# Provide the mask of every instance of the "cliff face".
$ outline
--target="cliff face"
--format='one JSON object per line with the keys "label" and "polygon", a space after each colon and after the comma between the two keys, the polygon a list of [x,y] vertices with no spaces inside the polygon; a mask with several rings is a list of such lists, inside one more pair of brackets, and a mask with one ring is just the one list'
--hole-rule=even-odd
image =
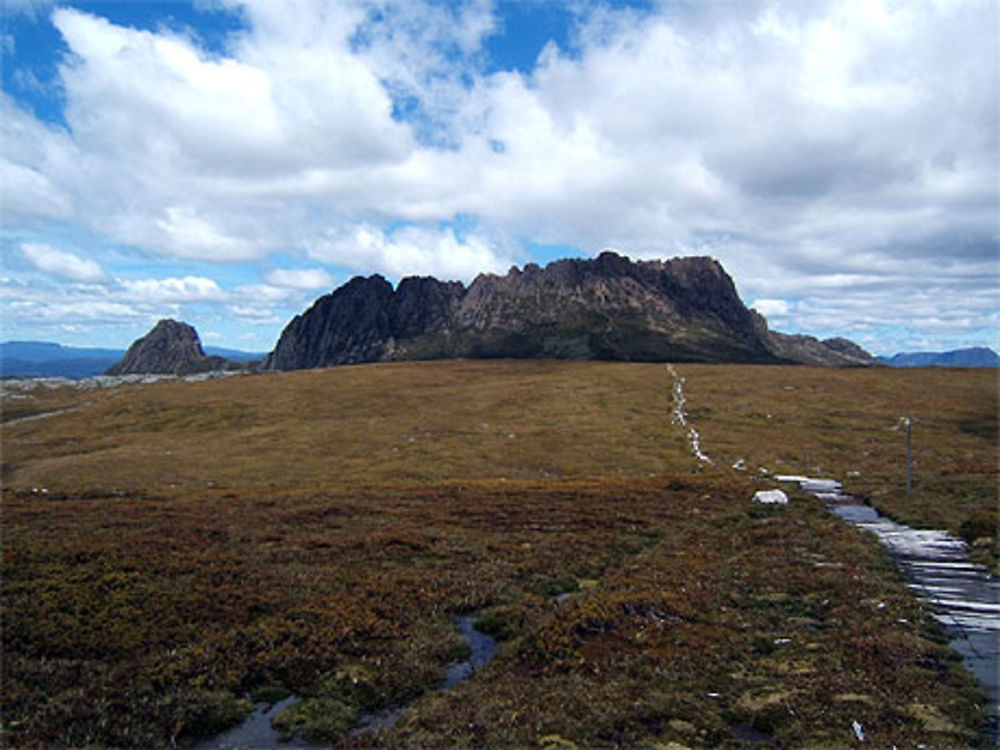
{"label": "cliff face", "polygon": [[605,253],[593,260],[562,260],[541,268],[532,264],[501,277],[489,275],[477,277],[464,296],[453,321],[453,330],[470,342],[461,356],[527,356],[638,360],[690,359],[694,360],[769,361],[773,359],[754,328],[752,316],[739,299],[731,279],[717,262],[709,258],[686,258],[667,261],[634,262],[612,253]]}
{"label": "cliff face", "polygon": [[428,278],[405,278],[395,290],[380,276],[352,279],[290,322],[264,366],[268,369],[286,370],[385,360],[463,357],[541,357],[661,361],[666,360],[758,362],[779,362],[753,313],[743,305],[728,274],[711,258],[684,258],[665,261],[634,262],[611,252],[592,260],[562,260],[543,268],[533,264],[501,275],[479,275],[469,287]]}
{"label": "cliff face", "polygon": [[206,356],[195,329],[188,324],[168,319],[159,321],[147,335],[133,342],[121,360],[106,371],[106,375],[147,374],[187,374],[221,368],[226,363],[222,358]]}
{"label": "cliff face", "polygon": [[733,282],[719,263],[707,256],[638,263],[610,252],[592,260],[572,259],[554,262],[543,268],[533,264],[499,275],[480,274],[467,289],[461,283],[414,277],[403,279],[395,290],[382,276],[358,277],[323,298],[289,323],[264,365],[265,369],[288,370],[377,361],[467,357],[560,358],[617,360],[770,363],[790,362],[835,366],[875,364],[869,354],[844,338],[825,341],[769,331],[765,319],[742,304]]}
{"label": "cliff face", "polygon": [[264,369],[288,370],[377,361],[398,358],[418,358],[405,356],[405,345],[420,341],[435,332],[445,330],[465,290],[463,284],[440,282],[431,278],[412,277],[403,280],[395,291],[383,277],[376,275],[366,278],[356,277],[340,288],[316,301],[310,309],[294,318],[284,330],[274,350],[265,361]]}
{"label": "cliff face", "polygon": [[781,358],[800,364],[816,366],[852,367],[861,366],[882,366],[880,362],[869,353],[852,341],[842,338],[833,338],[822,340],[809,336],[798,334],[792,335],[775,332],[768,332],[771,349]]}

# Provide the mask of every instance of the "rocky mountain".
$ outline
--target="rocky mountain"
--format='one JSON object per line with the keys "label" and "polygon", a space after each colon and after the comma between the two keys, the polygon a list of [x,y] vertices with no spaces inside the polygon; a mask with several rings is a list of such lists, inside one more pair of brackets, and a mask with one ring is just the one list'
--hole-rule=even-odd
{"label": "rocky mountain", "polygon": [[121,360],[106,370],[106,375],[147,374],[189,374],[227,368],[227,360],[217,356],[206,356],[197,333],[189,324],[169,319],[159,321],[147,335],[135,341],[127,350]]}
{"label": "rocky mountain", "polygon": [[996,368],[1000,367],[1000,358],[994,350],[988,347],[972,347],[942,352],[912,352],[898,353],[890,357],[880,357],[881,362],[893,367],[979,367]]}
{"label": "rocky mountain", "polygon": [[857,344],[845,338],[832,338],[821,340],[811,336],[796,334],[786,334],[770,330],[768,334],[772,350],[781,358],[801,364],[816,366],[879,366],[878,360]]}
{"label": "rocky mountain", "polygon": [[799,362],[846,365],[874,362],[857,346],[842,340],[823,342],[787,337],[768,331],[765,319],[743,305],[731,278],[717,261],[706,257],[636,262],[607,251],[594,260],[573,259],[556,261],[543,268],[533,264],[499,275],[481,274],[467,288],[461,283],[414,277],[403,279],[395,290],[382,276],[357,277],[321,299],[289,323],[264,365],[265,369],[288,370],[377,361],[449,358],[558,358],[654,361],[750,362],[755,363]]}

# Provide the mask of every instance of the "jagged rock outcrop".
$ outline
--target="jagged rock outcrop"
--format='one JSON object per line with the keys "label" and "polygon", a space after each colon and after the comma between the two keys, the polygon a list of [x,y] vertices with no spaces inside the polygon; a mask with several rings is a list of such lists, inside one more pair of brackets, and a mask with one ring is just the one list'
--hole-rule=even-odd
{"label": "jagged rock outcrop", "polygon": [[223,358],[206,356],[195,328],[185,323],[169,319],[159,321],[147,335],[135,341],[128,349],[122,359],[106,371],[106,375],[149,374],[189,374],[226,368],[227,362]]}
{"label": "jagged rock outcrop", "polygon": [[718,262],[706,257],[636,262],[607,251],[594,260],[560,260],[543,268],[530,263],[522,272],[514,268],[505,276],[482,275],[474,281],[463,298],[455,316],[453,330],[470,341],[463,356],[517,356],[583,358],[621,360],[677,360],[761,362],[774,360],[755,328],[751,314],[740,301],[733,282]]}
{"label": "jagged rock outcrop", "polygon": [[540,357],[660,361],[665,360],[762,362],[778,361],[722,266],[710,258],[683,258],[665,261],[634,262],[610,252],[592,260],[573,259],[554,262],[543,269],[533,263],[503,275],[482,274],[469,286],[427,278],[404,278],[395,290],[382,276],[358,277],[321,299],[289,323],[264,365],[265,369],[287,370],[374,361],[463,357]]}
{"label": "jagged rock outcrop", "polygon": [[821,340],[811,336],[796,334],[792,335],[769,331],[769,340],[773,351],[783,359],[800,364],[819,366],[850,367],[866,366],[881,366],[882,363],[857,344],[845,338],[833,338]]}
{"label": "jagged rock outcrop", "polygon": [[847,360],[846,364],[864,366],[878,366],[882,363],[869,352],[854,342],[848,339],[840,337],[824,339],[822,342],[826,347],[838,353]]}
{"label": "jagged rock outcrop", "polygon": [[412,277],[402,280],[396,290],[380,275],[368,277],[356,277],[332,293],[318,299],[310,309],[294,318],[285,328],[274,351],[265,359],[264,368],[278,370],[302,369],[394,359],[448,357],[447,348],[435,349],[432,341],[434,334],[446,329],[465,290],[459,282],[441,282],[429,277]]}
{"label": "jagged rock outcrop", "polygon": [[403,279],[395,290],[382,276],[358,277],[320,299],[290,322],[264,364],[264,369],[288,370],[377,361],[467,357],[556,358],[620,360],[767,363],[793,362],[830,365],[874,364],[869,354],[845,339],[819,340],[770,332],[763,317],[744,306],[730,277],[716,260],[705,257],[635,262],[608,251],[593,260],[573,259],[556,261],[542,268],[534,264],[512,269],[505,275],[482,274],[467,288],[459,282],[443,282],[427,277]]}

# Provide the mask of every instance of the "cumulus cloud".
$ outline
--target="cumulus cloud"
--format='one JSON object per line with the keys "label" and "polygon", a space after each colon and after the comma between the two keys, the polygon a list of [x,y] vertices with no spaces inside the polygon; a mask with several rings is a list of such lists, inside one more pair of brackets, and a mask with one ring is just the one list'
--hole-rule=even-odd
{"label": "cumulus cloud", "polygon": [[73,327],[88,330],[94,325],[111,326],[130,324],[142,317],[142,312],[132,304],[108,297],[106,286],[76,283],[58,286],[54,283],[31,283],[11,278],[2,278],[0,282],[0,301],[3,307],[2,325],[5,331],[18,331],[29,330],[50,332],[65,331]]}
{"label": "cumulus cloud", "polygon": [[0,93],[0,204],[8,221],[19,221],[36,217],[63,219],[72,217],[74,209],[73,187],[70,178],[75,171],[79,153],[77,147],[65,133],[42,124],[29,114],[20,109],[5,93]]}
{"label": "cumulus cloud", "polygon": [[[487,173],[491,195],[517,195],[516,216],[552,226],[582,245],[596,236],[627,246],[681,248],[721,233],[752,235],[751,253],[766,251],[782,263],[798,254],[804,242],[825,245],[827,254],[841,257],[929,230],[916,214],[929,209],[958,232],[989,236],[993,222],[986,208],[996,188],[990,172],[996,167],[995,109],[989,102],[996,91],[995,70],[970,68],[974,54],[960,58],[943,49],[943,26],[984,52],[990,34],[973,26],[984,11],[940,13],[927,4],[907,4],[879,13],[880,3],[832,2],[791,5],[791,14],[761,9],[761,23],[720,22],[710,14],[680,16],[678,12],[638,21],[626,18],[604,43],[584,47],[580,59],[551,51],[530,81],[518,76],[495,77],[483,92],[489,111],[484,134],[506,145],[505,160]],[[959,215],[940,204],[934,184],[950,180],[968,210]],[[500,200],[477,207],[487,215],[512,208],[511,200]],[[970,80],[957,95],[952,80]],[[719,251],[736,256],[727,243],[721,241]],[[962,123],[936,130],[941,121]]]}
{"label": "cumulus cloud", "polygon": [[391,119],[391,100],[374,75],[350,54],[338,13],[275,13],[279,3],[253,4],[248,8],[257,33],[241,40],[234,56],[213,60],[190,40],[179,36],[122,28],[99,17],[71,9],[57,9],[51,18],[73,54],[61,71],[68,92],[68,118],[75,132],[98,148],[111,142],[154,157],[163,156],[198,167],[247,176],[322,166],[368,165],[404,154],[409,144],[406,130]]}
{"label": "cumulus cloud", "polygon": [[139,280],[119,280],[119,284],[124,291],[127,297],[149,303],[171,303],[216,302],[225,301],[229,296],[214,280],[203,277],[188,276],[183,278],[147,279]]}
{"label": "cumulus cloud", "polygon": [[104,271],[98,263],[90,259],[82,258],[70,252],[58,249],[43,243],[26,242],[20,244],[20,250],[25,259],[36,268],[51,275],[76,281],[85,282],[98,282],[105,281],[107,277]]}
{"label": "cumulus cloud", "polygon": [[751,306],[766,317],[787,315],[790,309],[790,305],[786,300],[780,299],[758,299],[753,302]]}
{"label": "cumulus cloud", "polygon": [[[996,90],[995,70],[949,51],[948,29],[974,48],[990,45],[981,6],[893,5],[832,0],[820,3],[748,4],[735,13],[665,9],[650,16],[604,12],[584,18],[573,55],[549,46],[532,76],[503,72],[472,77],[460,66],[495,26],[487,6],[474,4],[455,10],[412,3],[385,3],[374,22],[364,3],[351,3],[334,15],[309,2],[242,4],[252,25],[224,58],[210,57],[187,38],[122,28],[84,12],[60,8],[52,17],[74,55],[62,71],[74,140],[131,200],[131,212],[112,223],[123,240],[181,257],[231,261],[262,256],[288,231],[304,244],[323,231],[319,222],[293,227],[275,217],[318,199],[327,218],[363,226],[372,212],[389,220],[442,221],[461,213],[474,215],[511,234],[591,248],[605,244],[670,254],[724,232],[754,235],[750,250],[793,256],[803,241],[825,242],[842,254],[913,230],[914,211],[927,208],[928,198],[980,208],[941,217],[983,233],[997,151],[988,134],[996,118],[989,93]],[[412,127],[393,118],[393,94],[413,99],[423,118]],[[458,148],[419,147],[413,137],[424,126]]]}
{"label": "cumulus cloud", "polygon": [[301,290],[311,290],[329,288],[334,284],[334,279],[327,270],[319,268],[310,269],[271,269],[263,274],[264,280],[277,287],[284,287]]}
{"label": "cumulus cloud", "polygon": [[226,260],[234,261],[252,259],[260,254],[259,245],[251,239],[235,236],[199,214],[190,207],[168,207],[163,217],[154,220],[152,229],[158,230],[150,239],[148,245],[161,248],[168,254],[183,258]]}
{"label": "cumulus cloud", "polygon": [[511,263],[494,250],[493,244],[478,236],[459,237],[454,230],[446,228],[441,230],[418,226],[406,226],[388,233],[371,226],[363,226],[331,234],[308,245],[308,253],[317,260],[340,263],[356,269],[375,269],[393,276],[416,275],[433,275],[446,279],[470,280],[480,272],[499,272],[509,267]]}

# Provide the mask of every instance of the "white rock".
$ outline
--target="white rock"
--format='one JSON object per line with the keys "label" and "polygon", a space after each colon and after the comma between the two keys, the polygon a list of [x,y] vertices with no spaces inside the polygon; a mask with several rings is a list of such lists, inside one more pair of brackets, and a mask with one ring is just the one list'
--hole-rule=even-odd
{"label": "white rock", "polygon": [[859,742],[863,743],[865,740],[865,736],[862,725],[858,721],[854,720],[852,723],[852,727],[854,731],[856,737]]}
{"label": "white rock", "polygon": [[753,498],[753,502],[765,504],[789,504],[788,496],[782,490],[763,490],[755,493]]}

